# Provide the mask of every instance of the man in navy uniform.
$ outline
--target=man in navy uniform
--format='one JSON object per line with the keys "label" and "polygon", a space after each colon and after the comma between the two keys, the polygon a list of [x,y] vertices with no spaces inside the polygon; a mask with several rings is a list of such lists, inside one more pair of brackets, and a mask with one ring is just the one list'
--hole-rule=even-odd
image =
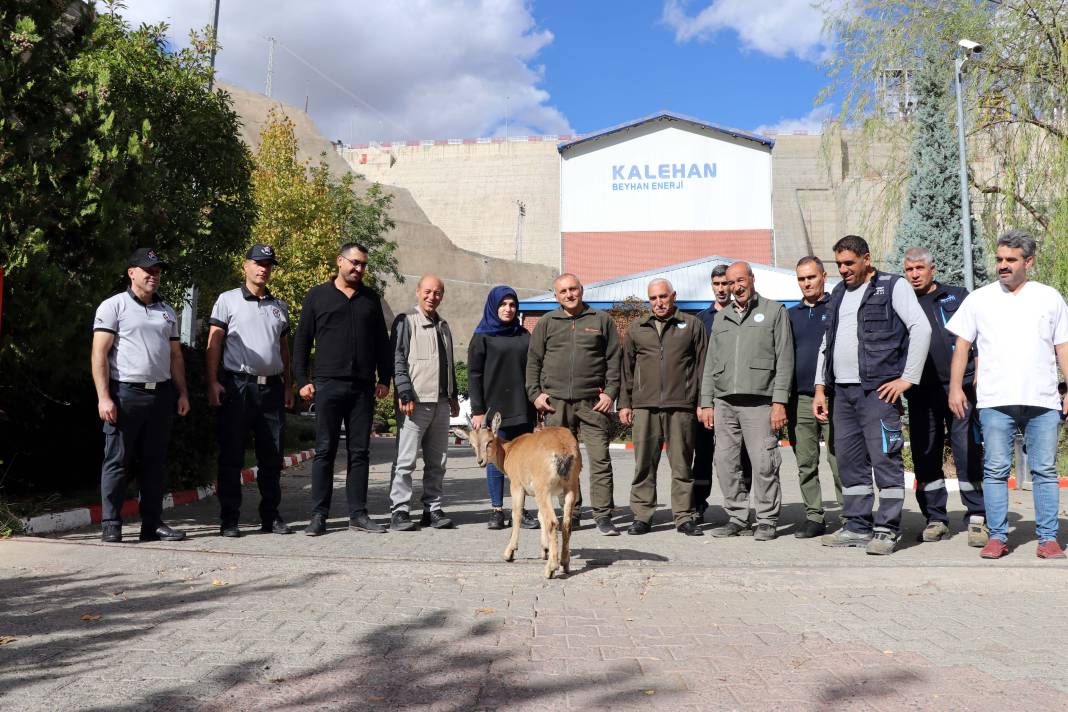
{"label": "man in navy uniform", "polygon": [[240,537],[238,522],[242,497],[240,473],[243,465],[246,440],[250,428],[254,436],[257,460],[257,480],[261,497],[259,509],[262,532],[288,535],[291,531],[279,514],[285,410],[293,405],[287,338],[289,327],[289,307],[270,293],[267,284],[277,263],[275,252],[271,245],[257,244],[248,249],[243,265],[245,281],[241,287],[220,294],[211,313],[207,349],[208,404],[218,407],[217,430],[219,446],[217,495],[220,503],[220,536]]}
{"label": "man in navy uniform", "polygon": [[152,248],[140,248],[129,256],[127,272],[131,287],[99,304],[95,315],[91,367],[105,439],[104,458],[101,471],[102,537],[103,542],[120,542],[122,538],[121,512],[129,478],[136,472],[140,493],[141,541],[179,541],[187,538],[185,534],[166,525],[161,519],[165,479],[164,467],[174,412],[183,417],[190,410],[175,311],[157,295],[162,271],[167,265]]}

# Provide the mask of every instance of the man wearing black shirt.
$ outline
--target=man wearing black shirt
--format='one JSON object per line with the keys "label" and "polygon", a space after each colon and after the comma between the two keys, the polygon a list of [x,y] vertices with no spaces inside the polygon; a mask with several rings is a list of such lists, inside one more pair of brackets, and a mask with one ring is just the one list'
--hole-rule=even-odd
{"label": "man wearing black shirt", "polygon": [[[334,463],[339,443],[341,424],[345,424],[348,455],[346,490],[349,513],[349,529],[382,534],[386,530],[367,515],[367,497],[369,466],[369,443],[375,399],[388,396],[388,385],[393,374],[391,351],[380,296],[362,283],[368,260],[368,249],[354,242],[342,245],[337,258],[338,274],[335,279],[310,289],[304,299],[294,347],[294,369],[301,397],[306,401],[316,401],[316,446],[312,474],[312,517],[304,534],[315,536],[325,533],[332,495]],[[315,348],[314,376],[310,376],[310,360],[313,343]]]}

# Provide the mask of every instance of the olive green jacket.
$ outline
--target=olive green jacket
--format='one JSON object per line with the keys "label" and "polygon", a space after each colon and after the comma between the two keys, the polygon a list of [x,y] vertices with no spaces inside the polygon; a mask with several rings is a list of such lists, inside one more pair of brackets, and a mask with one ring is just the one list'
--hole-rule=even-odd
{"label": "olive green jacket", "polygon": [[658,332],[655,316],[651,315],[632,324],[626,331],[623,347],[622,389],[619,400],[619,408],[674,408],[695,409],[698,403],[707,339],[703,324],[695,317],[677,310],[666,322],[663,332]]}
{"label": "olive green jacket", "polygon": [[618,397],[620,388],[620,345],[618,333],[612,316],[584,305],[584,310],[574,318],[561,308],[548,313],[539,319],[532,332],[528,354],[525,380],[528,397],[532,402],[543,392],[554,398],[566,400],[579,400],[595,398],[603,391],[614,400]]}
{"label": "olive green jacket", "polygon": [[703,371],[700,406],[711,407],[715,398],[746,394],[751,395],[769,396],[773,402],[785,404],[789,401],[794,369],[794,347],[789,317],[786,308],[776,301],[765,299],[754,293],[744,314],[739,315],[732,305],[719,311],[714,319]]}

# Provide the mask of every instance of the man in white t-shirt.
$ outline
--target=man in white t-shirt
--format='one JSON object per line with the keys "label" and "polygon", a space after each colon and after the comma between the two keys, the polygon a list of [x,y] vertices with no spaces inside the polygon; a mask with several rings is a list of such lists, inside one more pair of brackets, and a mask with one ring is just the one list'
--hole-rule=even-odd
{"label": "man in white t-shirt", "polygon": [[1068,307],[1059,292],[1046,285],[1028,281],[1027,272],[1033,265],[1037,241],[1023,230],[1010,230],[998,238],[996,260],[999,281],[976,290],[967,297],[945,328],[958,336],[951,365],[949,407],[958,418],[964,418],[970,405],[962,387],[970,348],[975,342],[978,352],[976,395],[985,451],[983,484],[990,537],[980,556],[994,560],[1007,554],[1008,479],[1016,430],[1023,432],[1033,483],[1038,558],[1066,558],[1057,540],[1058,528],[1059,488],[1055,462],[1060,419],[1068,410],[1068,397],[1062,400],[1058,391],[1057,365],[1068,374]]}

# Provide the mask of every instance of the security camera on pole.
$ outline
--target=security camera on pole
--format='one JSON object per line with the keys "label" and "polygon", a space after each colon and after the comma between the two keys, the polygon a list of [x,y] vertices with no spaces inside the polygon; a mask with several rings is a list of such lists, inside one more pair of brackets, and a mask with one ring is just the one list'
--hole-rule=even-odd
{"label": "security camera on pole", "polygon": [[955,61],[954,86],[956,94],[959,144],[962,236],[963,264],[965,287],[971,292],[974,288],[974,276],[972,258],[971,214],[966,152],[965,127],[961,81],[963,68],[969,58],[981,54],[984,46],[971,40],[962,39],[957,43],[959,47]]}

